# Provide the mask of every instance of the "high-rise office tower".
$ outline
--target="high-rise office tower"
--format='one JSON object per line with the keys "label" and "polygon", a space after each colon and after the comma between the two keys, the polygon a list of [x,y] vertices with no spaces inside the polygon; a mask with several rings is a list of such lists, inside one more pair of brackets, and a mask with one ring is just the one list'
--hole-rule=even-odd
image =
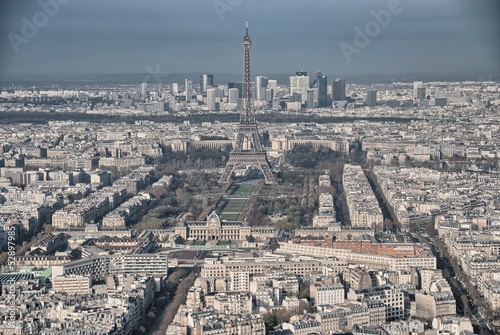
{"label": "high-rise office tower", "polygon": [[228,89],[235,88],[236,86],[235,87],[235,82],[228,82]]}
{"label": "high-rise office tower", "polygon": [[185,79],[185,92],[186,102],[191,102],[192,96],[192,81],[190,78],[186,78],[188,79]]}
{"label": "high-rise office tower", "polygon": [[237,88],[239,93],[239,96],[237,97],[242,98],[243,90],[243,83],[239,82],[235,83],[235,88]]}
{"label": "high-rise office tower", "polygon": [[[298,75],[294,76],[290,76],[289,81],[289,92],[292,96],[295,92],[301,94],[302,99],[302,103],[306,103],[305,102],[307,98],[307,91],[308,91],[310,87],[309,82],[309,77],[306,75]],[[308,74],[305,72],[296,72],[299,73],[303,73]]]}
{"label": "high-rise office tower", "polygon": [[201,74],[203,75],[200,75],[199,89],[199,93],[201,94],[206,93],[207,85],[208,78],[206,74]]}
{"label": "high-rise office tower", "polygon": [[327,76],[323,75],[321,71],[317,71],[316,74],[316,84],[318,92],[317,105],[315,106],[319,108],[323,107],[327,107],[328,97],[327,91],[328,85],[327,80]]}
{"label": "high-rise office tower", "polygon": [[207,92],[207,90],[209,87],[214,85],[214,78],[213,74],[204,74],[200,75],[200,90],[202,94]]}
{"label": "high-rise office tower", "polygon": [[346,100],[345,89],[345,80],[343,79],[335,79],[332,84],[332,100],[335,101],[342,101]]}
{"label": "high-rise office tower", "polygon": [[148,84],[144,82],[143,84],[142,82],[141,88],[141,92],[142,98],[145,98],[147,96],[147,92]]}
{"label": "high-rise office tower", "polygon": [[367,97],[366,102],[367,106],[371,107],[375,107],[377,104],[377,91],[375,90],[368,90],[367,93]]}
{"label": "high-rise office tower", "polygon": [[428,96],[430,96],[432,98],[437,96],[438,91],[435,86],[430,86],[429,88],[428,86],[426,91]]}
{"label": "high-rise office tower", "polygon": [[426,87],[424,86],[418,86],[416,89],[416,99],[423,100],[427,98],[426,91]]}
{"label": "high-rise office tower", "polygon": [[302,94],[296,92],[292,94],[291,94],[289,98],[289,101],[292,102],[298,102],[302,103],[302,101],[307,101],[307,97],[306,95],[303,99]]}
{"label": "high-rise office tower", "polygon": [[229,103],[232,103],[236,104],[238,99],[239,93],[237,88],[230,88],[229,91]]}
{"label": "high-rise office tower", "polygon": [[175,96],[177,96],[178,92],[178,83],[172,83],[172,94]]}
{"label": "high-rise office tower", "polygon": [[280,104],[281,100],[280,98],[273,98],[272,103],[272,108],[274,109],[278,109],[280,108]]}
{"label": "high-rise office tower", "polygon": [[238,131],[233,150],[231,152],[225,169],[219,180],[219,184],[225,184],[229,182],[235,169],[251,166],[259,170],[263,175],[267,184],[276,184],[276,179],[272,171],[263,146],[260,140],[256,118],[255,111],[253,107],[252,90],[251,65],[250,59],[251,39],[249,35],[247,21],[246,28],[246,33],[243,40],[244,52],[242,107],[240,117],[240,122],[238,126]]}
{"label": "high-rise office tower", "polygon": [[413,98],[416,99],[418,98],[418,89],[424,86],[422,81],[414,81],[413,84]]}
{"label": "high-rise office tower", "polygon": [[216,88],[208,88],[207,91],[207,105],[209,110],[211,111],[215,110],[215,105],[218,100],[217,96],[218,94],[218,89]]}
{"label": "high-rise office tower", "polygon": [[268,78],[264,76],[256,76],[256,100],[265,100],[265,89],[267,88],[268,84]]}
{"label": "high-rise office tower", "polygon": [[219,91],[219,97],[221,101],[223,97],[228,97],[228,89],[226,85],[219,85],[217,87]]}
{"label": "high-rise office tower", "polygon": [[271,102],[273,100],[274,96],[274,89],[270,88],[266,88],[265,91],[265,99],[267,102]]}
{"label": "high-rise office tower", "polygon": [[269,79],[268,82],[268,88],[275,89],[277,88],[277,80],[273,80]]}
{"label": "high-rise office tower", "polygon": [[224,91],[223,87],[213,87],[215,90],[215,94],[216,98],[219,98],[219,101],[224,95]]}
{"label": "high-rise office tower", "polygon": [[315,93],[313,89],[311,89],[307,91],[306,106],[308,108],[314,108],[314,93]]}

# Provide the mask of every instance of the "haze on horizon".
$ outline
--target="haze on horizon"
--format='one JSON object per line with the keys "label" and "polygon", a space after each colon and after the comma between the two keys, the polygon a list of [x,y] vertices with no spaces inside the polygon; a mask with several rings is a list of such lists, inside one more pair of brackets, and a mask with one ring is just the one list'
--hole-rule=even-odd
{"label": "haze on horizon", "polygon": [[[364,31],[366,23],[374,20],[371,12],[387,9],[391,0],[209,0],[141,0],[64,0],[59,9],[26,43],[19,44],[17,54],[8,35],[12,33],[22,37],[23,16],[32,22],[34,15],[42,10],[39,1],[2,0],[0,4],[0,77],[15,78],[29,76],[43,76],[102,73],[147,73],[148,69],[159,69],[163,73],[241,73],[242,47],[245,19],[249,20],[252,39],[252,74],[291,74],[302,69],[312,72],[320,69],[326,74],[351,74],[432,73],[489,73],[496,77],[500,74],[500,19],[500,3],[496,0],[400,0],[401,12],[391,17],[390,22],[357,53],[353,53],[349,63],[339,46],[343,42],[354,46],[355,26]],[[216,9],[221,4],[226,10]]]}

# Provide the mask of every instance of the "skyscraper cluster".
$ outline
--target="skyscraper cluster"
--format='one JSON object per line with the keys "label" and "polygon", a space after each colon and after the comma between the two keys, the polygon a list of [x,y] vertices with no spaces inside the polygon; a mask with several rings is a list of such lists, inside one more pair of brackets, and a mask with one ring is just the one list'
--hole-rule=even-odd
{"label": "skyscraper cluster", "polygon": [[295,75],[289,77],[289,86],[290,102],[300,102],[308,108],[323,108],[331,106],[333,102],[346,100],[345,85],[345,79],[336,79],[332,82],[331,91],[329,91],[327,76],[320,71],[316,71],[312,84],[306,71],[298,71]]}

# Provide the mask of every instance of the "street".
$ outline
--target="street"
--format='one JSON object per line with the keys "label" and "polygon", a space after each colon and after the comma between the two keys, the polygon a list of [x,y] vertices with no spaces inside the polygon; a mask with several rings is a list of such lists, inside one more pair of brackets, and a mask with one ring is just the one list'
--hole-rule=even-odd
{"label": "street", "polygon": [[[447,270],[449,274],[448,280],[456,301],[457,307],[457,313],[470,318],[476,332],[480,334],[495,335],[495,334],[489,324],[489,320],[481,315],[481,313],[467,290],[466,286],[460,280],[460,273],[456,274],[452,265],[448,259],[444,257],[436,246],[435,241],[427,234],[416,233],[409,233],[414,242],[426,244],[430,249],[437,260],[437,268],[443,270]],[[464,302],[461,298],[464,294],[467,298],[467,305],[464,306]]]}

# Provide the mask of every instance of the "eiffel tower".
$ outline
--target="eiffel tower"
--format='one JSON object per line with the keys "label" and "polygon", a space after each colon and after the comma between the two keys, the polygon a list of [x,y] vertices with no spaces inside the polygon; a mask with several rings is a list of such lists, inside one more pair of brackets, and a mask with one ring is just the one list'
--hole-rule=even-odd
{"label": "eiffel tower", "polygon": [[250,56],[251,40],[248,31],[248,20],[246,23],[246,34],[243,41],[244,51],[243,85],[242,98],[243,102],[242,107],[235,146],[229,156],[229,160],[219,181],[220,184],[228,183],[235,169],[248,166],[255,167],[261,171],[265,179],[265,184],[276,184],[276,180],[273,174],[265,152],[260,141],[252,98],[252,90],[251,69]]}

